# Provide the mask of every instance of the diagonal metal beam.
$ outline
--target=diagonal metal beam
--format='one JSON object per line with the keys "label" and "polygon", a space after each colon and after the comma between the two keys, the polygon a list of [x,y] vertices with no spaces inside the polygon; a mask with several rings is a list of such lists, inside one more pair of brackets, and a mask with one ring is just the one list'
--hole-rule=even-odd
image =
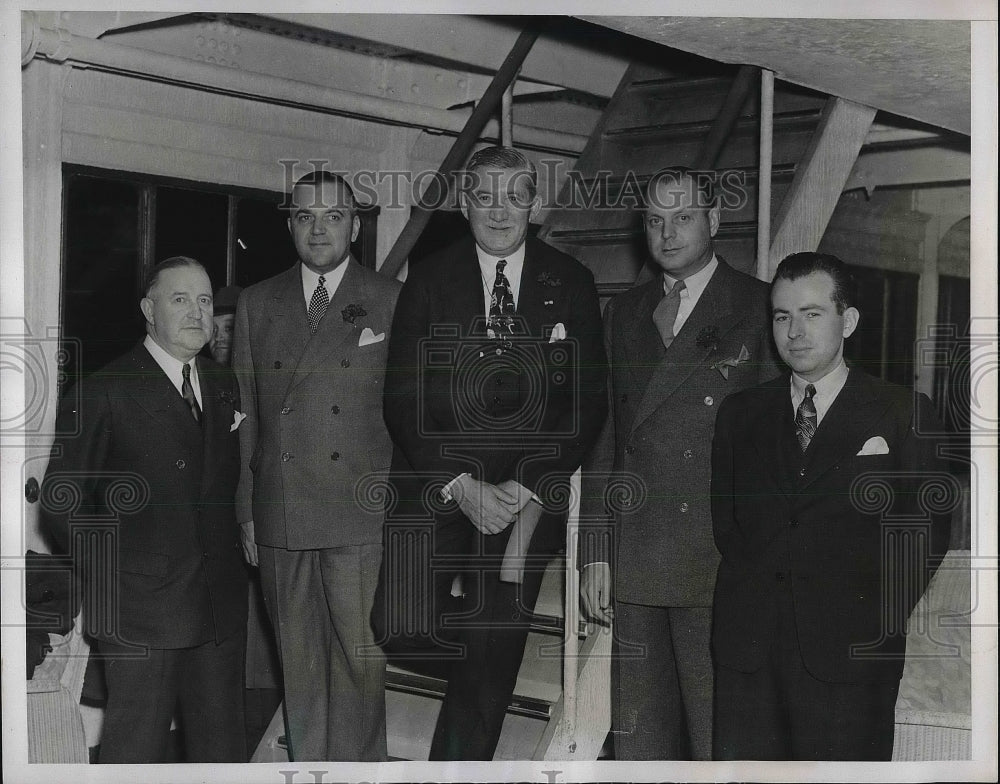
{"label": "diagonal metal beam", "polygon": [[724,145],[740,116],[741,110],[754,86],[759,70],[752,66],[741,66],[732,84],[725,100],[698,154],[695,164],[696,169],[713,168]]}
{"label": "diagonal metal beam", "polygon": [[768,281],[772,278],[777,265],[788,254],[801,251],[816,251],[871,127],[876,112],[874,108],[838,98],[830,98],[817,128],[778,213],[770,246]]}
{"label": "diagonal metal beam", "polygon": [[471,115],[438,170],[440,177],[433,178],[412,209],[410,217],[379,270],[390,277],[396,276],[427,224],[434,210],[429,205],[441,203],[443,194],[438,192],[439,183],[444,181],[462,165],[468,156],[487,122],[493,115],[500,104],[503,93],[515,78],[524,60],[539,34],[537,30],[525,30],[520,35]]}

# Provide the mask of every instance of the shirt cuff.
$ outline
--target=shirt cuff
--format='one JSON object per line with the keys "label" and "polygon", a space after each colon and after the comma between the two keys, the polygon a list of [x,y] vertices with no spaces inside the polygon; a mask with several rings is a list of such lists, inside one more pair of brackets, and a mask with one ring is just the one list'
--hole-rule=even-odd
{"label": "shirt cuff", "polygon": [[464,472],[451,480],[441,489],[440,493],[443,500],[447,502],[451,502],[454,500],[451,492],[452,488],[462,477],[471,476],[470,472]]}

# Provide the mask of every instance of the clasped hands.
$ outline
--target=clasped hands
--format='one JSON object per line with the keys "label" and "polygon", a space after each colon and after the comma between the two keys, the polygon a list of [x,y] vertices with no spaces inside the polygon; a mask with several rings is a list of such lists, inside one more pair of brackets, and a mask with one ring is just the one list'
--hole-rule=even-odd
{"label": "clasped hands", "polygon": [[507,480],[496,485],[475,479],[467,474],[463,474],[451,485],[450,492],[460,509],[479,531],[488,535],[493,535],[501,532],[515,520],[518,514],[532,498],[532,492],[514,480]]}

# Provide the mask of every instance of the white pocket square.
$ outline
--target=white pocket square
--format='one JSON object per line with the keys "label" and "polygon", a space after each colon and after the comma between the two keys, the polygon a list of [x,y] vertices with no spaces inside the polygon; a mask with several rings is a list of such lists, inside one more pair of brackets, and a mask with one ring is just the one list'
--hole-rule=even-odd
{"label": "white pocket square", "polygon": [[862,456],[884,454],[888,454],[890,450],[886,440],[881,436],[875,436],[868,439],[857,454],[857,456]]}
{"label": "white pocket square", "polygon": [[381,332],[375,335],[370,327],[365,327],[362,332],[359,339],[358,346],[361,347],[380,342],[385,340],[385,333]]}
{"label": "white pocket square", "polygon": [[247,417],[247,415],[238,411],[234,410],[234,419],[232,425],[231,423],[230,432],[236,431],[240,425],[243,420]]}
{"label": "white pocket square", "polygon": [[548,342],[552,343],[566,339],[567,335],[566,328],[562,322],[556,324],[553,328]]}

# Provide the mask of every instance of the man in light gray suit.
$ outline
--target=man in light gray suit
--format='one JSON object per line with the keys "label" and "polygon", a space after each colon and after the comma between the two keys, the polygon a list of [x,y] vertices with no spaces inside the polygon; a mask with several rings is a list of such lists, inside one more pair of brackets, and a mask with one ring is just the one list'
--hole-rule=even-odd
{"label": "man in light gray suit", "polygon": [[319,169],[299,179],[293,188],[288,225],[300,260],[292,268],[243,291],[237,307],[233,367],[239,379],[247,420],[240,429],[243,466],[236,504],[247,560],[259,564],[265,602],[275,630],[283,672],[285,725],[292,760],[378,761],[386,759],[384,683],[385,662],[374,642],[369,620],[381,559],[382,510],[355,501],[357,488],[376,471],[388,470],[392,446],[381,415],[387,339],[400,284],[361,266],[350,256],[350,244],[361,230],[354,195],[345,179]]}
{"label": "man in light gray suit", "polygon": [[[610,415],[584,471],[580,550],[582,601],[589,618],[615,625],[612,670],[612,712],[616,759],[711,759],[712,665],[709,646],[713,589],[719,556],[714,545],[709,497],[711,443],[716,411],[726,395],[776,375],[770,336],[766,284],[732,269],[714,254],[713,239],[721,221],[711,173],[676,168],[657,171],[648,184],[643,220],[648,250],[663,274],[612,299],[605,311],[605,341],[611,369]],[[616,494],[624,486],[634,491],[630,498]]]}

